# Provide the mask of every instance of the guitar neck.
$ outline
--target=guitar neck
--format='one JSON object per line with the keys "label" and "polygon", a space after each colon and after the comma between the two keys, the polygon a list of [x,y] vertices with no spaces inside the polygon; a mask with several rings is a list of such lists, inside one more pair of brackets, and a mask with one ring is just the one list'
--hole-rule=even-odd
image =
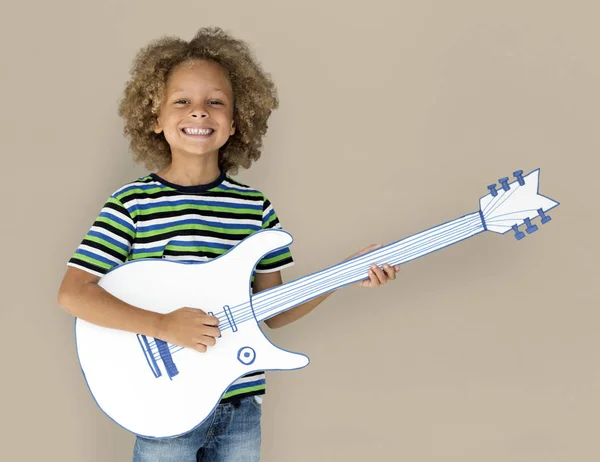
{"label": "guitar neck", "polygon": [[367,278],[370,265],[374,263],[380,266],[387,263],[393,266],[405,263],[466,239],[485,231],[480,212],[475,212],[454,220],[429,229],[325,269],[272,288],[260,292],[252,296],[252,304],[257,321],[262,321],[328,292]]}

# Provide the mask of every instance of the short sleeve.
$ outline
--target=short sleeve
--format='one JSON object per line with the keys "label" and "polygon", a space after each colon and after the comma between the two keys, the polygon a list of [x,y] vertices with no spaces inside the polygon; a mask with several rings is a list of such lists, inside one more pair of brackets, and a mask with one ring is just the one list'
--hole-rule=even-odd
{"label": "short sleeve", "polygon": [[[295,263],[292,257],[289,247],[285,247],[266,255],[263,259],[258,262],[255,269],[255,273],[265,273],[278,271],[284,268],[291,266]],[[262,229],[282,229],[282,226],[276,213],[269,199],[263,196]]]}
{"label": "short sleeve", "polygon": [[118,198],[113,194],[105,203],[94,223],[73,255],[68,262],[67,266],[73,266],[101,277],[114,267],[126,261],[135,237],[135,224],[129,212]]}

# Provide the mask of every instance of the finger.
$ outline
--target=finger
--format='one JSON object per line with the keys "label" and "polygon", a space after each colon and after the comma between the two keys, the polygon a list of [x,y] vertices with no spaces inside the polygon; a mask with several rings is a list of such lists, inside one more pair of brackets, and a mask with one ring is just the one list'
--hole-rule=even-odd
{"label": "finger", "polygon": [[373,267],[369,269],[370,282],[370,286],[373,287],[377,287],[381,284],[377,274],[376,273]]}
{"label": "finger", "polygon": [[395,271],[389,264],[384,264],[383,266],[383,270],[384,270],[388,278],[393,280],[396,278]]}
{"label": "finger", "polygon": [[213,346],[216,344],[216,340],[213,336],[202,335],[195,339],[196,343],[201,344],[207,346]]}
{"label": "finger", "polygon": [[213,337],[214,338],[218,338],[221,334],[220,328],[205,326],[204,327],[201,332],[202,332],[202,335],[207,336]]}
{"label": "finger", "polygon": [[387,277],[386,273],[378,266],[377,265],[373,265],[373,270],[378,279],[381,285],[386,283],[388,278]]}
{"label": "finger", "polygon": [[218,326],[220,321],[218,320],[220,319],[214,316],[208,315],[203,317],[202,323],[209,326]]}
{"label": "finger", "polygon": [[199,352],[203,353],[207,351],[207,346],[203,344],[199,343],[197,343],[196,345],[195,343],[194,349]]}

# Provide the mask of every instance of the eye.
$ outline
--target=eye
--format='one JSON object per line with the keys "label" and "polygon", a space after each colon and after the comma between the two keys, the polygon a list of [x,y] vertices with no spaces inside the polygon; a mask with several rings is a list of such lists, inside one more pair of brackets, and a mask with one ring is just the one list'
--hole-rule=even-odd
{"label": "eye", "polygon": [[174,104],[179,104],[179,103],[187,101],[188,100],[182,99],[175,101]]}
{"label": "eye", "polygon": [[213,103],[218,105],[222,105],[223,103],[221,101],[217,100],[211,100],[210,103],[213,104]]}

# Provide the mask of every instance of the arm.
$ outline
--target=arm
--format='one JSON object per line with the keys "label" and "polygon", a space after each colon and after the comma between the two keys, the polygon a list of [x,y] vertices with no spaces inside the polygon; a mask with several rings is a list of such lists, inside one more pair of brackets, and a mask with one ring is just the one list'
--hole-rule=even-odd
{"label": "arm", "polygon": [[57,300],[59,305],[73,316],[103,327],[117,329],[147,335],[153,337],[158,337],[162,315],[158,313],[141,309],[126,303],[111,294],[97,284],[100,278],[95,275],[74,267],[69,266],[66,272],[58,292]]}
{"label": "arm", "polygon": [[[304,303],[270,318],[264,321],[268,327],[273,329],[285,326],[299,319],[312,311],[322,302],[331,295],[335,291],[332,291],[321,295]],[[257,293],[263,290],[283,284],[280,271],[266,273],[255,273],[253,289],[253,293]]]}
{"label": "arm", "polygon": [[193,348],[200,352],[206,351],[207,347],[215,345],[216,339],[220,334],[218,327],[218,318],[206,314],[203,310],[192,308],[184,307],[167,314],[163,314],[139,308],[122,301],[98,285],[99,277],[69,265],[59,289],[57,298],[58,304],[70,314],[85,321],[104,327],[145,335],[163,340],[176,345]]}

